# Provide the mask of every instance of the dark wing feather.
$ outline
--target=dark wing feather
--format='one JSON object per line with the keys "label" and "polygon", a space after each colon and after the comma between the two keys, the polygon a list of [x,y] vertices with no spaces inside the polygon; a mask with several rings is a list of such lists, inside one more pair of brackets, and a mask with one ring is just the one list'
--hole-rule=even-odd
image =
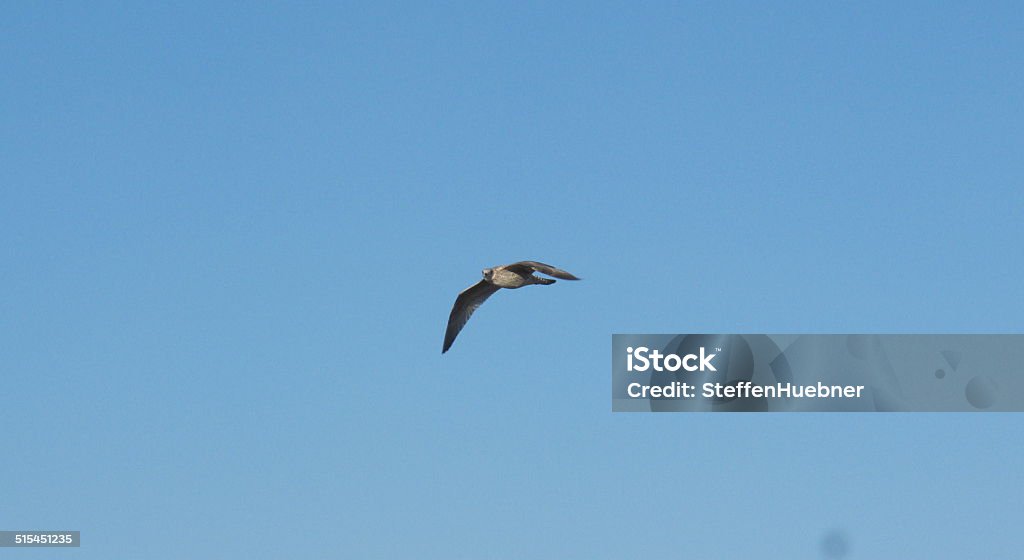
{"label": "dark wing feather", "polygon": [[451,311],[446,330],[442,353],[447,352],[457,336],[474,312],[484,301],[501,288],[482,280],[460,293],[455,302]]}
{"label": "dark wing feather", "polygon": [[550,265],[534,261],[521,261],[507,266],[506,268],[513,271],[522,273],[531,274],[535,271],[557,278],[567,280],[580,280],[579,278],[568,272]]}

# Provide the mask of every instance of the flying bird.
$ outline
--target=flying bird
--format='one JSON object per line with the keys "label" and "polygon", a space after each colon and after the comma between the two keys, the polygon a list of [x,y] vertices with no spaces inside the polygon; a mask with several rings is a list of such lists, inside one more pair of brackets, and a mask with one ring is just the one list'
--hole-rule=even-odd
{"label": "flying bird", "polygon": [[529,285],[549,285],[557,282],[552,279],[535,276],[533,272],[539,272],[546,275],[565,280],[581,280],[569,272],[546,264],[534,261],[521,261],[511,264],[482,269],[483,279],[460,293],[455,302],[449,317],[443,345],[442,354],[448,351],[457,336],[476,309],[489,297],[502,288],[515,289]]}

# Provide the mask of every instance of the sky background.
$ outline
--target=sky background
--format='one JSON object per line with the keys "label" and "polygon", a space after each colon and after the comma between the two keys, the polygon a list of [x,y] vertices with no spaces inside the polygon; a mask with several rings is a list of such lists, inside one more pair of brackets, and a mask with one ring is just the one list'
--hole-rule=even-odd
{"label": "sky background", "polygon": [[[51,558],[819,558],[822,535],[839,528],[850,542],[849,558],[1020,558],[1024,495],[1024,438],[1019,414],[690,415],[610,413],[610,334],[634,332],[954,333],[1023,332],[1024,14],[1017,3],[604,3],[313,3],[302,5],[5,2],[0,11],[0,336],[0,529],[81,529],[83,547],[46,553]],[[447,355],[439,354],[446,320],[456,293],[478,280],[482,268],[524,259],[555,263],[586,280],[497,294],[477,313]],[[7,549],[4,558],[41,558],[40,551]]]}

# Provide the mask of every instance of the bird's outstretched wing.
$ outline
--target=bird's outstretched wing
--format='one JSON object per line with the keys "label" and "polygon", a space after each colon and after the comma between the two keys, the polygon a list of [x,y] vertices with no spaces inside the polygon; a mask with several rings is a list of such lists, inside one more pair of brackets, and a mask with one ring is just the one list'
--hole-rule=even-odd
{"label": "bird's outstretched wing", "polygon": [[507,266],[506,268],[515,272],[531,274],[535,271],[557,278],[567,280],[580,280],[579,278],[564,270],[542,263],[534,261],[521,261]]}
{"label": "bird's outstretched wing", "polygon": [[462,291],[457,298],[451,311],[447,326],[443,345],[442,354],[449,349],[457,336],[474,312],[484,301],[501,288],[486,281],[482,280],[476,284]]}

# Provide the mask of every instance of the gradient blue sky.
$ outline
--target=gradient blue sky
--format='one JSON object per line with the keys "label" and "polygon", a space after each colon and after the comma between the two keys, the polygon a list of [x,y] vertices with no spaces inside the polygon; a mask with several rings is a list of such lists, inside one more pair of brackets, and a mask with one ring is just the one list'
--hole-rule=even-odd
{"label": "gradient blue sky", "polygon": [[[1019,558],[1024,496],[1024,440],[1018,415],[631,415],[610,413],[610,335],[615,332],[1021,332],[1024,215],[1024,17],[1017,3],[689,3],[273,4],[7,3],[0,14],[0,280],[1,529],[81,529],[83,548],[46,553],[51,558],[818,558],[821,535],[837,526],[849,535],[852,558]],[[452,299],[490,264],[539,259],[572,270],[586,281],[498,294],[482,308],[447,355],[439,352]],[[40,558],[39,552],[9,549],[4,558]]]}

